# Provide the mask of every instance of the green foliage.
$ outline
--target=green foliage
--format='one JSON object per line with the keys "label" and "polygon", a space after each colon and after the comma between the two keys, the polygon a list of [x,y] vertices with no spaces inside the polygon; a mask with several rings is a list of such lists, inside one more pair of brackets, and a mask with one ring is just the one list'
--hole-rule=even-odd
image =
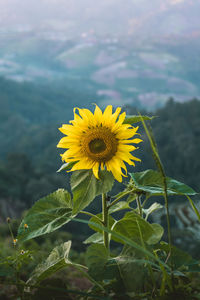
{"label": "green foliage", "polygon": [[[99,214],[98,214],[90,219],[89,221],[96,224],[102,225],[102,213],[101,213]],[[108,217],[108,227],[110,230],[115,223],[117,221],[110,215]],[[103,231],[100,229],[90,224],[89,223],[89,227],[95,231],[102,233]]]}
{"label": "green foliage", "polygon": [[[111,207],[109,210],[110,215],[112,213],[113,213],[126,209],[130,209],[129,201],[121,201],[119,202],[118,202],[112,206]],[[129,199],[130,201],[130,198]]]}
{"label": "green foliage", "polygon": [[70,170],[76,162],[68,162],[70,163],[65,163],[56,171],[59,172],[66,170]]}
{"label": "green foliage", "polygon": [[154,202],[149,208],[145,209],[143,209],[143,213],[144,212],[146,216],[145,219],[147,220],[149,215],[155,211],[157,211],[159,209],[163,208],[163,207],[160,203]]}
{"label": "green foliage", "polygon": [[[132,116],[134,115],[131,116],[127,115],[123,123],[126,124],[134,124],[140,122],[141,122],[141,118],[140,116],[136,115]],[[142,116],[143,119],[146,120],[151,120],[155,118],[153,115],[152,117],[146,116]]]}
{"label": "green foliage", "polygon": [[200,272],[200,268],[199,261],[193,259],[191,255],[178,248],[174,246],[171,247],[171,251],[170,249],[170,245],[165,242],[161,242],[158,247],[157,251],[163,251],[165,255],[166,258],[169,254],[171,252],[170,256],[171,262],[175,270],[185,271],[189,271]]}
{"label": "green foliage", "polygon": [[[18,232],[18,239],[25,240],[31,239],[35,237],[49,233],[59,228],[70,221],[70,218],[72,214],[72,203],[70,194],[66,190],[60,189],[55,192],[37,201],[27,214],[20,225]],[[27,223],[28,228],[23,227]]]}
{"label": "green foliage", "polygon": [[73,214],[75,214],[79,212],[86,207],[93,201],[95,197],[103,193],[109,192],[112,188],[113,182],[114,184],[114,179],[111,173],[106,171],[101,171],[99,175],[100,179],[99,181],[94,175],[92,171],[93,170],[81,170],[79,171],[74,171],[71,177],[71,185],[73,196],[73,201],[74,205],[73,210]]}
{"label": "green foliage", "polygon": [[[153,170],[147,170],[145,171],[136,173],[132,173],[130,174],[132,179],[133,179],[133,184],[138,191],[144,192],[155,196],[159,196],[164,194],[164,191],[163,178],[161,173]],[[166,178],[167,190],[167,194],[170,195],[196,195],[197,193],[190,187],[178,181],[168,177]]]}
{"label": "green foliage", "polygon": [[38,265],[31,275],[27,283],[31,285],[36,285],[34,284],[38,283],[46,278],[52,274],[65,267],[66,267],[66,261],[68,258],[69,253],[71,246],[71,240],[67,242],[62,244],[54,248],[51,252],[47,259],[42,263]]}
{"label": "green foliage", "polygon": [[95,243],[103,243],[103,239],[102,234],[103,233],[97,232],[93,234],[83,242],[86,244]]}
{"label": "green foliage", "polygon": [[124,286],[124,290],[129,296],[131,292],[135,293],[133,294],[141,292],[144,288],[144,286],[148,279],[147,272],[148,272],[147,267],[148,266],[144,265],[144,261],[139,261],[137,255],[130,255],[130,253],[128,253],[117,257],[115,260],[119,269],[119,270],[122,280]]}
{"label": "green foliage", "polygon": [[[149,215],[162,207],[159,203],[155,202],[149,206],[149,198],[153,199],[154,196],[163,196],[168,217],[168,196],[186,196],[198,217],[199,213],[190,196],[197,194],[193,189],[179,181],[166,176],[158,152],[154,138],[144,122],[145,116],[142,120],[140,116],[151,145],[156,163],[160,171],[148,170],[140,172],[130,173],[130,179],[119,193],[111,197],[106,196],[113,186],[114,179],[111,173],[106,171],[101,171],[98,180],[93,174],[92,170],[79,170],[72,173],[70,184],[71,192],[61,189],[37,201],[27,213],[19,226],[18,235],[18,243],[31,240],[36,237],[42,236],[53,232],[70,221],[79,222],[79,226],[83,224],[88,224],[90,228],[96,232],[84,241],[85,244],[90,244],[87,249],[84,258],[86,265],[78,263],[69,257],[73,250],[70,241],[59,244],[55,246],[48,257],[37,265],[27,281],[22,280],[20,276],[21,267],[29,258],[29,251],[22,259],[20,255],[7,257],[3,262],[3,256],[0,260],[0,278],[10,277],[11,269],[15,270],[17,279],[15,283],[18,289],[18,296],[23,297],[25,292],[32,297],[27,288],[38,288],[36,295],[41,295],[40,290],[43,282],[61,271],[74,269],[81,274],[90,284],[91,289],[86,292],[73,291],[81,300],[80,295],[93,299],[103,296],[112,299],[160,299],[164,296],[174,292],[177,281],[181,281],[183,277],[190,281],[187,272],[200,272],[199,261],[194,260],[190,255],[172,245],[170,237],[168,245],[161,240],[165,230],[160,224],[147,222]],[[83,210],[102,194],[102,211],[95,214]],[[89,220],[76,218],[78,213],[90,216]],[[31,173],[30,166],[24,163],[24,170],[28,169]],[[136,122],[137,118],[129,117],[129,122]],[[60,170],[66,170],[69,166],[64,164]],[[168,220],[168,238],[170,235],[169,217]],[[111,214],[116,213],[115,219]],[[11,230],[13,240],[14,236]]]}
{"label": "green foliage", "polygon": [[[141,233],[143,241],[147,243],[148,244],[153,244],[159,242],[163,234],[163,228],[158,224],[151,224],[146,221],[136,213],[132,211],[131,212],[127,212],[123,218],[116,222],[112,229],[113,229],[114,232],[121,234],[129,238],[138,243],[140,243],[140,233]],[[124,244],[124,243],[127,244],[122,240],[117,239],[119,238],[112,237],[115,240]]]}
{"label": "green foliage", "polygon": [[100,281],[98,280],[103,280],[104,276],[105,266],[109,257],[109,253],[108,249],[106,249],[104,245],[100,244],[93,244],[89,246],[86,253],[86,263],[89,269],[89,273],[95,280]]}

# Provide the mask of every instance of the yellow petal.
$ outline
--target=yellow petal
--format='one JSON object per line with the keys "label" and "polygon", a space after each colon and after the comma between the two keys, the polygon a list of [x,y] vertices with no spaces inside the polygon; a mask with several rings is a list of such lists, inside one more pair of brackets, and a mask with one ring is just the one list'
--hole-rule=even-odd
{"label": "yellow petal", "polygon": [[80,148],[78,147],[75,147],[71,148],[64,152],[62,156],[64,159],[79,157],[81,157],[80,152]]}
{"label": "yellow petal", "polygon": [[103,115],[101,109],[96,105],[94,113],[94,117],[97,121],[97,124],[100,125],[102,121],[102,117]]}
{"label": "yellow petal", "polygon": [[83,119],[85,121],[86,121],[89,126],[96,126],[96,121],[94,117],[94,116],[90,110],[86,109],[79,109],[79,113]]}
{"label": "yellow petal", "polygon": [[101,162],[101,170],[104,170],[105,168],[104,164],[105,163]]}
{"label": "yellow petal", "polygon": [[117,107],[116,110],[111,117],[111,121],[114,123],[116,120],[121,111],[121,107]]}
{"label": "yellow petal", "polygon": [[135,150],[136,148],[136,147],[132,145],[120,144],[118,146],[118,150],[122,152],[130,152]]}
{"label": "yellow petal", "polygon": [[[129,140],[119,140],[119,144],[130,144],[134,143],[132,139],[127,139]],[[136,146],[135,149],[137,149]]]}
{"label": "yellow petal", "polygon": [[104,111],[102,118],[103,116],[102,120],[103,125],[104,124],[108,121],[112,114],[112,105],[108,105]]}
{"label": "yellow petal", "polygon": [[72,133],[76,135],[79,135],[82,131],[82,130],[72,125],[63,124],[62,127],[59,128],[59,129],[62,133],[66,135],[70,135]]}
{"label": "yellow petal", "polygon": [[72,139],[67,136],[68,137],[63,137],[59,142],[57,145],[58,148],[69,148],[71,146],[79,146],[80,142],[79,143],[79,139],[75,138],[77,139]]}
{"label": "yellow petal", "polygon": [[116,137],[119,139],[127,139],[132,137],[136,134],[137,130],[137,127],[132,129],[127,129],[123,130],[123,127],[116,132],[114,133],[116,133]]}
{"label": "yellow petal", "polygon": [[125,112],[120,115],[118,120],[112,128],[112,132],[114,132],[121,126],[124,121],[126,114]]}
{"label": "yellow petal", "polygon": [[131,154],[132,158],[130,159],[141,162],[141,159],[138,158],[132,155]]}
{"label": "yellow petal", "polygon": [[99,179],[99,174],[98,176],[99,168],[99,163],[98,162],[94,164],[96,165],[93,166],[93,172],[96,178]]}
{"label": "yellow petal", "polygon": [[123,152],[118,151],[116,154],[116,156],[120,158],[122,160],[126,162],[130,165],[136,166],[135,165],[135,163],[131,160],[132,156],[130,153],[126,153],[126,154]]}
{"label": "yellow petal", "polygon": [[139,142],[143,142],[144,141],[138,138],[134,139],[131,141],[136,144],[141,143]]}
{"label": "yellow petal", "polygon": [[94,163],[93,162],[86,159],[82,159],[82,160],[78,162],[72,167],[71,171],[86,169],[90,169],[93,168]]}
{"label": "yellow petal", "polygon": [[116,180],[120,182],[122,181],[122,174],[121,169],[118,163],[118,161],[116,165],[116,160],[112,159],[111,160],[105,163],[108,170],[109,171],[111,171]]}

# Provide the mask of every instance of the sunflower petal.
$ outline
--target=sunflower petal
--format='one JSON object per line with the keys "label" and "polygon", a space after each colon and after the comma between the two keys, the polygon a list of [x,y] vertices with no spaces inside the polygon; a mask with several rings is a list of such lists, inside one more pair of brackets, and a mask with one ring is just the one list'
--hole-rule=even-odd
{"label": "sunflower petal", "polygon": [[102,117],[103,115],[101,109],[96,105],[94,113],[94,118],[96,119],[97,123],[97,125],[100,125],[102,121]]}
{"label": "sunflower petal", "polygon": [[98,162],[96,163],[95,164],[92,169],[93,169],[93,172],[96,178],[99,179],[99,173],[98,175],[99,171],[99,163]]}
{"label": "sunflower petal", "polygon": [[111,171],[114,177],[118,182],[122,182],[122,175],[121,168],[117,168],[114,161],[113,160],[109,160],[111,161],[106,162],[106,166],[108,171]]}
{"label": "sunflower petal", "polygon": [[71,171],[86,169],[90,169],[93,168],[94,163],[91,161],[86,160],[88,159],[82,159],[82,160],[78,162],[72,167]]}
{"label": "sunflower petal", "polygon": [[126,116],[126,114],[124,111],[119,117],[118,121],[114,124],[112,128],[112,132],[114,132],[122,125],[124,120]]}

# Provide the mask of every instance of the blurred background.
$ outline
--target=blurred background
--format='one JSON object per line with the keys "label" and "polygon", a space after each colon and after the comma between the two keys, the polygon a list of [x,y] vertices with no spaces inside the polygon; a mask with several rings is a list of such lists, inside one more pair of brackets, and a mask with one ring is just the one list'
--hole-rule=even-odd
{"label": "blurred background", "polygon": [[[68,187],[69,175],[55,173],[62,163],[56,146],[61,136],[57,128],[63,123],[67,123],[73,116],[72,112],[74,106],[94,108],[92,103],[96,103],[103,109],[105,105],[122,106],[130,115],[138,112],[159,116],[151,122],[167,175],[183,182],[200,191],[200,100],[200,24],[199,19],[200,1],[194,0],[98,0],[0,0],[0,207],[0,221],[3,222],[7,216],[18,217],[38,199],[60,187]],[[142,163],[137,165],[135,172],[155,167],[150,153],[147,139],[143,136],[144,142],[137,151],[137,157],[142,157]]]}

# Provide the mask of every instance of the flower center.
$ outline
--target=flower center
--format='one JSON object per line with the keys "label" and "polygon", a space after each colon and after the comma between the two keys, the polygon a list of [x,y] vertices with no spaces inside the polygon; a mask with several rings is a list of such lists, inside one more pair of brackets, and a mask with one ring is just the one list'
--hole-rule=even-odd
{"label": "flower center", "polygon": [[111,132],[112,131],[108,128],[102,127],[98,127],[96,128],[92,128],[87,131],[83,136],[83,138],[80,143],[81,149],[82,152],[89,158],[95,161],[100,162],[104,162],[108,161],[114,156],[117,151],[118,141],[115,136],[115,134]]}
{"label": "flower center", "polygon": [[105,144],[103,139],[102,139],[96,138],[98,139],[91,140],[89,144],[89,148],[91,152],[95,154],[103,152],[106,148],[106,144]]}

